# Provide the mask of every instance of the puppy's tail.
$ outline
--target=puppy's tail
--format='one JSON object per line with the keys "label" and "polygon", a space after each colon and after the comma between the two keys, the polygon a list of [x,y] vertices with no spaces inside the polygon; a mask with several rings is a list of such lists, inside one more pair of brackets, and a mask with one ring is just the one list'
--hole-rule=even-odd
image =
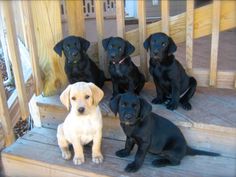
{"label": "puppy's tail", "polygon": [[220,156],[220,154],[218,153],[211,152],[207,151],[199,150],[189,147],[187,149],[187,155],[192,155],[190,156],[199,155],[214,156]]}

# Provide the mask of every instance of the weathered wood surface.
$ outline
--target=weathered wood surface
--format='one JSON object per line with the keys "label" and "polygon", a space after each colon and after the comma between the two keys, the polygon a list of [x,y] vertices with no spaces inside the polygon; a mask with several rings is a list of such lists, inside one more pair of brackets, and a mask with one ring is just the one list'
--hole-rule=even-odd
{"label": "weathered wood surface", "polygon": [[[100,165],[93,164],[91,160],[91,146],[85,146],[85,156],[86,160],[85,164],[78,166],[73,165],[72,160],[68,161],[63,160],[58,146],[56,140],[56,132],[49,129],[42,128],[33,130],[32,132],[20,139],[13,145],[3,151],[2,156],[2,161],[5,172],[7,176],[21,176],[23,173],[25,177],[30,176],[65,176],[65,175],[72,176],[127,176],[168,176],[172,177],[187,176],[226,176],[233,177],[235,174],[234,168],[236,164],[235,158],[222,156],[220,157],[194,156],[188,156],[183,159],[181,165],[175,167],[155,168],[151,166],[151,162],[155,159],[155,156],[148,154],[146,158],[143,167],[135,174],[124,173],[124,167],[133,160],[135,152],[134,149],[130,156],[125,158],[119,158],[114,155],[115,152],[124,146],[124,142],[122,141],[113,140],[104,138],[103,141],[102,146],[104,157],[104,163]],[[40,134],[36,134],[39,130]]]}
{"label": "weathered wood surface", "polygon": [[[181,106],[175,111],[170,111],[166,109],[164,105],[152,105],[154,112],[167,118],[179,125],[182,125],[186,127],[195,127],[207,129],[209,128],[225,132],[233,132],[236,127],[236,120],[235,118],[236,112],[235,108],[236,104],[236,92],[233,90],[224,89],[206,88],[198,87],[195,96],[189,101],[192,105],[193,109],[191,111],[187,111],[183,110]],[[38,97],[37,104],[43,109],[44,109],[45,114],[50,108],[52,112],[53,109],[58,110],[58,114],[65,113],[65,107],[61,104],[58,96],[51,97]],[[103,116],[112,117],[114,116],[109,107],[109,102],[111,95],[112,90],[111,83],[107,82],[104,87],[105,96],[100,105],[102,110]],[[147,82],[141,94],[144,98],[150,102],[156,95],[155,91],[155,87],[153,83]]]}

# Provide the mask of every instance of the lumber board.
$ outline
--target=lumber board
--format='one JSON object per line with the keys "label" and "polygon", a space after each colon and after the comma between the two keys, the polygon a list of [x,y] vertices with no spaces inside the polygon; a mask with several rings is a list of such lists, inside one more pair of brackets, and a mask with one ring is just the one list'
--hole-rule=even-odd
{"label": "lumber board", "polygon": [[212,31],[211,48],[211,52],[210,69],[210,86],[214,86],[216,85],[217,75],[217,70],[218,52],[219,44],[220,20],[220,13],[221,1],[215,0],[213,1],[212,18]]}
{"label": "lumber board", "polygon": [[18,96],[19,103],[21,114],[22,119],[26,119],[29,115],[29,110],[28,105],[26,92],[24,82],[24,78],[23,74],[21,61],[19,48],[18,47],[18,41],[16,31],[16,26],[14,20],[13,10],[11,1],[2,1],[1,4],[6,27],[7,33],[8,50],[12,52],[9,52],[9,53],[12,65],[15,82],[15,84]]}
{"label": "lumber board", "polygon": [[122,0],[117,0],[116,3],[116,15],[117,31],[117,36],[118,36],[122,38],[124,38],[125,30],[125,16],[124,1]]}
{"label": "lumber board", "polygon": [[[194,11],[194,33],[193,38],[196,39],[211,34],[212,16],[212,4],[210,4],[205,6],[197,8]],[[221,2],[220,25],[220,31],[222,31],[236,27],[236,12],[235,14],[236,8],[236,1],[226,0],[222,1]],[[170,18],[170,35],[176,43],[180,43],[185,41],[186,39],[186,13],[184,13],[171,17]],[[139,55],[139,40],[138,36],[139,34],[138,29],[135,29],[130,31],[126,32],[125,37],[130,42],[135,45],[136,50],[133,54],[133,56]],[[161,21],[153,23],[147,25],[147,36],[148,36],[153,33],[162,31],[161,30]]]}
{"label": "lumber board", "polygon": [[167,33],[165,34],[169,35],[169,0],[164,0],[162,1],[161,2],[161,15],[162,19],[161,22],[162,24],[161,23],[162,28],[162,32]]}
{"label": "lumber board", "polygon": [[85,36],[85,24],[83,8],[83,1],[65,1],[66,12],[68,25],[69,34],[83,37]]}
{"label": "lumber board", "polygon": [[185,2],[187,3],[186,10],[186,67],[187,71],[191,74],[193,65],[192,63],[193,57],[193,37],[194,25],[193,27],[194,19],[194,0],[189,0]]}
{"label": "lumber board", "polygon": [[46,97],[47,96],[55,94],[63,90],[67,84],[67,79],[66,75],[64,71],[64,59],[55,53],[53,49],[56,43],[62,39],[62,29],[61,22],[60,5],[60,1],[56,0],[57,1],[43,0],[36,1],[31,1],[32,14],[34,25],[36,39],[38,52],[39,56],[39,64],[43,74],[42,79],[43,77],[43,86],[44,84],[43,93]]}
{"label": "lumber board", "polygon": [[[45,176],[52,174],[64,175],[68,173],[72,175],[93,176],[91,175],[98,176],[102,175],[111,176],[118,176],[122,175],[135,176],[147,176],[145,175],[154,176],[215,176],[213,175],[222,176],[233,176],[235,172],[234,173],[235,158],[223,157],[190,156],[183,159],[181,165],[174,167],[158,168],[158,169],[151,166],[151,162],[155,157],[155,156],[148,154],[145,160],[143,167],[135,174],[128,174],[123,171],[124,167],[130,162],[132,161],[135,152],[133,150],[130,156],[122,159],[115,156],[114,152],[124,146],[124,142],[108,139],[103,139],[103,143],[104,163],[100,165],[93,164],[91,161],[91,147],[89,146],[85,147],[85,154],[86,160],[85,164],[77,167],[72,164],[72,161],[66,161],[61,158],[61,154],[58,146],[54,144],[50,144],[50,138],[41,136],[38,140],[27,140],[22,138],[10,147],[4,150],[2,154],[4,170],[8,176],[14,176],[22,172],[27,176],[32,175],[32,170],[34,175],[41,175],[43,170]],[[20,166],[26,166],[32,168],[23,168]],[[44,144],[40,142],[44,140]]]}

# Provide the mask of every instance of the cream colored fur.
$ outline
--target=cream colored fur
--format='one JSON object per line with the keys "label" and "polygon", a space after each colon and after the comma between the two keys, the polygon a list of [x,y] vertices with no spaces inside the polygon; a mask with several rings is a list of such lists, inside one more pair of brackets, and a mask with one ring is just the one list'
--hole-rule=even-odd
{"label": "cream colored fur", "polygon": [[[69,144],[72,144],[75,154],[73,158],[74,165],[80,165],[85,161],[84,156],[83,149],[83,145],[85,145],[92,141],[93,141],[92,152],[92,161],[95,163],[101,163],[103,160],[103,156],[101,152],[102,130],[102,117],[100,109],[98,105],[102,98],[104,94],[102,90],[93,83],[78,82],[68,86],[63,92],[60,97],[61,102],[65,105],[70,111],[63,123],[59,125],[57,131],[57,135],[58,143],[62,153],[62,157],[67,160],[71,159],[72,154],[69,150]],[[82,107],[86,109],[82,114],[77,110]]]}

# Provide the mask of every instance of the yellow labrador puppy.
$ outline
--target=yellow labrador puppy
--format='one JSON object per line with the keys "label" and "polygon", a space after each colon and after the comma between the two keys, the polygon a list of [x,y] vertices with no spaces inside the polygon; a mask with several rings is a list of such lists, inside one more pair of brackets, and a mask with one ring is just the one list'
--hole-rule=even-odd
{"label": "yellow labrador puppy", "polygon": [[102,90],[93,83],[79,82],[68,86],[63,92],[60,96],[61,101],[70,111],[63,123],[59,125],[57,131],[57,135],[58,143],[62,153],[62,157],[68,161],[71,157],[71,153],[69,150],[69,144],[72,144],[74,151],[74,156],[73,161],[75,165],[79,165],[84,162],[83,145],[85,145],[92,141],[93,141],[92,152],[92,161],[97,164],[103,162],[103,156],[101,152],[102,130],[102,117],[100,109],[98,105],[102,98],[104,94]]}

